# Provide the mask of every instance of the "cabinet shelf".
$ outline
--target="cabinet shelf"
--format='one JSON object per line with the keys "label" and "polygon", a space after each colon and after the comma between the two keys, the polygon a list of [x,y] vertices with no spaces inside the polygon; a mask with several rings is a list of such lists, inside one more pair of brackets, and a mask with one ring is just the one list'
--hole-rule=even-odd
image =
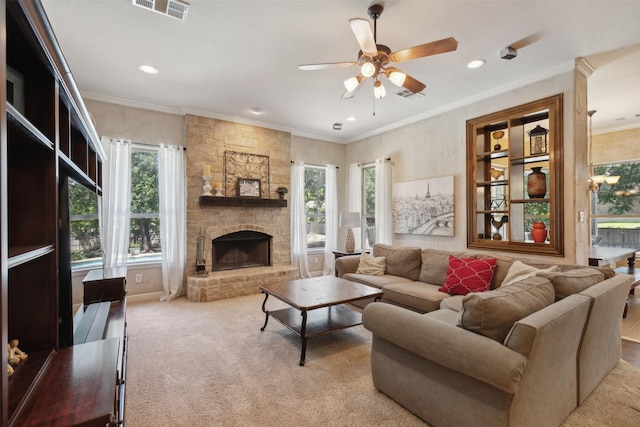
{"label": "cabinet shelf", "polygon": [[52,245],[48,245],[44,246],[25,246],[9,248],[8,268],[12,268],[31,261],[46,255],[54,251],[55,247]]}
{"label": "cabinet shelf", "polygon": [[[559,256],[563,255],[563,189],[561,184],[562,170],[562,94],[554,96],[473,119],[467,121],[467,212],[469,220],[467,231],[467,247],[477,249],[485,249]],[[531,154],[531,142],[528,133],[537,126],[549,129],[544,142],[547,153]],[[530,232],[534,221],[543,221],[549,231],[549,240],[542,244],[533,243]],[[545,198],[530,198],[527,190],[534,192],[527,182],[544,175],[546,186]],[[503,216],[508,217],[508,222],[500,224],[496,222]],[[491,239],[497,232],[502,239],[496,240]],[[491,150],[498,144],[505,148],[498,150]],[[544,170],[543,175],[537,172],[538,167]]]}
{"label": "cabinet shelf", "polygon": [[510,203],[521,203],[519,204],[526,203],[549,203],[551,199],[547,198],[539,198],[537,199],[512,199],[511,198]]}
{"label": "cabinet shelf", "polygon": [[17,134],[22,134],[23,136],[37,141],[49,150],[54,150],[54,144],[34,125],[30,122],[9,103],[6,103],[7,111],[7,118],[8,130],[12,130]]}
{"label": "cabinet shelf", "polygon": [[538,155],[523,157],[513,158],[509,161],[512,165],[523,164],[537,163],[544,162],[548,162],[550,158],[550,154],[541,154],[543,155]]}
{"label": "cabinet shelf", "polygon": [[478,187],[491,186],[506,186],[510,183],[509,182],[508,180],[494,180],[490,181],[480,181],[476,183],[477,188]]}
{"label": "cabinet shelf", "polygon": [[499,150],[483,152],[478,154],[477,156],[479,160],[507,158],[509,155],[509,153],[507,149],[503,149],[505,150]]}

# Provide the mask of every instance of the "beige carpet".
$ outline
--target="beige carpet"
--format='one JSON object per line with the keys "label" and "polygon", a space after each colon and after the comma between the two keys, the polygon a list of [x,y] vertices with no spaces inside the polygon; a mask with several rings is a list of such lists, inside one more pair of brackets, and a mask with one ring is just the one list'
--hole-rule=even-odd
{"label": "beige carpet", "polygon": [[[299,338],[272,318],[265,331],[259,331],[265,320],[260,308],[264,297],[258,294],[208,303],[192,303],[183,298],[168,302],[153,302],[130,304],[127,312],[129,343],[127,377],[125,423],[128,427],[163,426],[273,426],[277,425],[424,426],[423,422],[374,388],[370,376],[370,333],[361,326],[310,339],[307,351],[306,367],[299,367]],[[584,404],[565,421],[563,427],[586,426],[623,426],[640,425],[640,371],[622,360]],[[270,297],[267,308],[283,308],[282,303]]]}

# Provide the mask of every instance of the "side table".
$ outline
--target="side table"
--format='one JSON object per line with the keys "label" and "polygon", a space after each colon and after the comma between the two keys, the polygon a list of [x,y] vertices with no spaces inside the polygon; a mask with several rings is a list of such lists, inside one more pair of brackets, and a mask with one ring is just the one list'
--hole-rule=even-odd
{"label": "side table", "polygon": [[[370,254],[370,250],[363,250],[359,249],[352,252],[347,252],[343,250],[336,250],[332,251],[336,260],[341,257],[345,256],[356,255],[360,255],[365,252]],[[338,277],[338,272],[336,268],[335,271],[335,276]]]}

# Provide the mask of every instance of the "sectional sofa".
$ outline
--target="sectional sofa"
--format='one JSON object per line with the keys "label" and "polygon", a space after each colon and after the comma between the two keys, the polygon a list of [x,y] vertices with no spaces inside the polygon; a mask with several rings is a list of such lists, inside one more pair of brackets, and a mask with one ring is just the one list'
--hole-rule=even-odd
{"label": "sectional sofa", "polygon": [[[569,265],[542,264],[484,253],[450,252],[437,250],[374,245],[372,256],[362,261],[357,256],[336,259],[336,267],[341,277],[384,289],[382,302],[368,303],[364,309],[363,324],[373,333],[371,367],[374,386],[433,426],[556,426],[585,399],[620,358],[620,321],[632,280],[629,275],[616,275],[609,269]],[[465,295],[450,294],[453,270],[459,259],[471,263],[494,265],[486,291],[457,292]],[[375,268],[384,257],[384,271]]]}

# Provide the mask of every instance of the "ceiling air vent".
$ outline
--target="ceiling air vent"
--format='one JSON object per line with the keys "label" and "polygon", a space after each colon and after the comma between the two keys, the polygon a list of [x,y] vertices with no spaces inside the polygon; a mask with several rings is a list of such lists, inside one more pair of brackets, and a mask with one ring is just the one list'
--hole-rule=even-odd
{"label": "ceiling air vent", "polygon": [[406,89],[396,93],[397,96],[407,99],[413,99],[423,97],[426,95],[422,92],[416,93],[414,93],[407,89]]}
{"label": "ceiling air vent", "polygon": [[155,12],[185,21],[189,6],[189,3],[181,0],[132,0],[132,4]]}

